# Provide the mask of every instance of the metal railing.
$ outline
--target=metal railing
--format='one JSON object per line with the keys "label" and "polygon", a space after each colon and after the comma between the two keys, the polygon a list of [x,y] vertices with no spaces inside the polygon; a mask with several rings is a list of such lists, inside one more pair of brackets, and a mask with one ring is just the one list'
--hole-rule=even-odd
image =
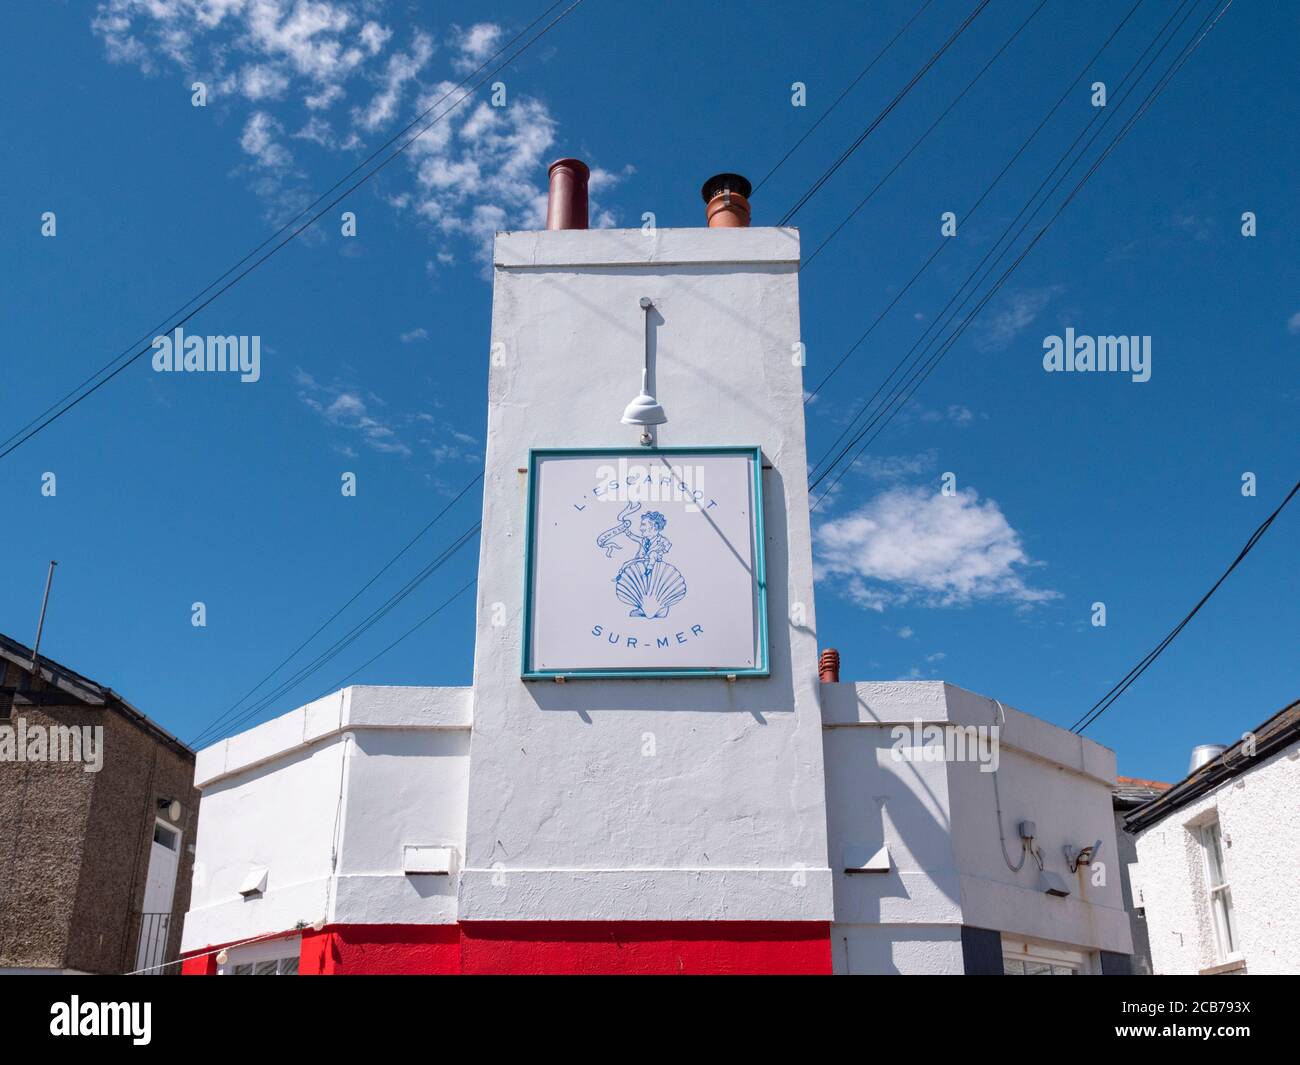
{"label": "metal railing", "polygon": [[168,963],[168,945],[172,928],[172,914],[168,912],[140,913],[140,931],[134,967],[135,971],[146,970],[145,975],[174,975],[180,972],[180,962]]}

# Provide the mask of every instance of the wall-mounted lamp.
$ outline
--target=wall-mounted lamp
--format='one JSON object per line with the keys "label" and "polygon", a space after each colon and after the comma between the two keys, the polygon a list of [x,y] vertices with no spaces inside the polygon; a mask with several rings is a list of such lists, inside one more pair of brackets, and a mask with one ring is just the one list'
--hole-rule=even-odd
{"label": "wall-mounted lamp", "polygon": [[1065,845],[1063,849],[1066,860],[1072,874],[1077,872],[1080,867],[1091,863],[1095,861],[1102,845],[1102,840],[1096,840],[1094,844],[1085,846],[1077,850],[1069,844]]}
{"label": "wall-mounted lamp", "polygon": [[180,819],[182,812],[182,805],[178,800],[165,798],[160,798],[157,804],[159,811],[163,812],[171,821],[176,822]]}
{"label": "wall-mounted lamp", "polygon": [[653,302],[647,297],[642,297],[639,302],[645,314],[645,345],[641,391],[627,406],[621,420],[623,424],[643,426],[640,443],[647,446],[653,442],[648,427],[666,423],[668,419],[662,407],[649,390],[648,372],[649,368],[650,312],[653,308]]}

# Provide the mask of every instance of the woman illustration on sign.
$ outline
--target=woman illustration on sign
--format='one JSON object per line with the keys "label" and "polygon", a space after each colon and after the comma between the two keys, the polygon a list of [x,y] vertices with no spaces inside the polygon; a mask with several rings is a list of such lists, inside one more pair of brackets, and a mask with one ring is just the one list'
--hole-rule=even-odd
{"label": "woman illustration on sign", "polygon": [[637,534],[631,531],[631,523],[625,520],[623,534],[637,545],[637,555],[620,567],[614,579],[616,595],[623,602],[631,606],[629,617],[662,618],[667,616],[671,607],[684,598],[687,591],[686,582],[676,567],[663,560],[673,545],[663,533],[667,520],[661,512],[651,511],[641,517]]}

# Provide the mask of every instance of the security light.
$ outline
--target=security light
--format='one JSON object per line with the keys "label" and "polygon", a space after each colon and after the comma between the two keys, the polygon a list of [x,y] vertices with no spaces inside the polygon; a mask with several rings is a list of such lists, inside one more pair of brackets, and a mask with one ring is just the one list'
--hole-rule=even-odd
{"label": "security light", "polygon": [[1072,873],[1076,873],[1081,866],[1088,865],[1095,861],[1102,845],[1102,840],[1097,840],[1093,844],[1085,846],[1077,850],[1069,844],[1064,846],[1063,851]]}

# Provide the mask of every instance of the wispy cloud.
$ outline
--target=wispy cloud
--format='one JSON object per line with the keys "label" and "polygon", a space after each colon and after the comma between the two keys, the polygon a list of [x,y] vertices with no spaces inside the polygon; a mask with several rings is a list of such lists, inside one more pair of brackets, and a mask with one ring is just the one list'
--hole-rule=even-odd
{"label": "wispy cloud", "polygon": [[996,309],[988,318],[977,319],[976,346],[987,351],[1004,349],[1028,327],[1057,295],[1064,291],[1063,286],[1055,285],[1037,289],[1022,289],[1009,292],[996,303]]}
{"label": "wispy cloud", "polygon": [[1025,572],[1035,565],[1024,549],[1020,536],[1010,525],[997,503],[968,488],[948,497],[928,489],[901,486],[887,490],[853,512],[824,521],[816,530],[818,577],[823,583],[870,610],[882,611],[888,606],[910,603],[934,607],[966,606],[979,601],[998,600],[1029,606],[1055,599],[1059,593],[1029,586]]}
{"label": "wispy cloud", "polygon": [[[459,80],[491,59],[507,36],[504,26],[491,22],[449,27],[440,40],[424,28],[401,33],[385,22],[386,0],[100,0],[91,23],[110,61],[133,64],[151,77],[176,69],[208,86],[210,104],[235,114],[240,126],[239,146],[248,158],[244,172],[274,221],[282,222],[321,190],[307,172],[336,176],[364,145],[373,147],[431,106],[439,120],[408,149],[406,179],[396,167],[386,171],[382,199],[420,222],[435,245],[432,270],[456,261],[455,245],[468,241],[473,256],[485,264],[497,229],[542,227],[545,213],[545,164],[557,139],[558,122],[544,101],[512,90],[500,108],[458,86]],[[591,176],[593,226],[613,225],[613,214],[593,200],[617,185],[629,172],[595,168]]]}
{"label": "wispy cloud", "polygon": [[412,450],[399,436],[397,430],[381,417],[376,416],[358,390],[321,385],[308,372],[298,369],[295,376],[300,400],[318,414],[330,425],[358,435],[362,443],[376,452],[409,456]]}
{"label": "wispy cloud", "polygon": [[404,344],[410,344],[429,339],[429,332],[424,327],[418,327],[409,331],[402,333],[399,337],[400,342]]}

